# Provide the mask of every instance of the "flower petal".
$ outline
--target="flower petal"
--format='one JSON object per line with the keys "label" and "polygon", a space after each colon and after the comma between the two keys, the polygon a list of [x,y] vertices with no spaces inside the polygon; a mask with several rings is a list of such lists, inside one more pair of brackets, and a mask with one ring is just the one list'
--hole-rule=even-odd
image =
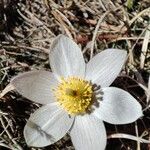
{"label": "flower petal", "polygon": [[73,144],[74,145],[76,150],[104,150],[106,145],[106,131],[103,122],[97,118],[93,116],[89,115],[86,115],[82,116],[77,116],[75,119],[75,121],[72,129],[70,133]]}
{"label": "flower petal", "polygon": [[51,72],[43,71],[32,71],[28,72],[21,74],[17,76],[13,79],[12,80],[10,84],[12,84],[18,92],[24,96],[25,97],[35,102],[37,102],[43,104],[47,104],[55,101],[55,97],[54,97],[52,89],[55,88],[58,82],[57,80]]}
{"label": "flower petal", "polygon": [[64,136],[68,131],[71,127],[74,119],[69,117],[69,115],[63,110],[58,107],[57,106],[57,105],[53,103],[53,104],[46,105],[37,110],[37,111],[30,116],[29,120],[26,125],[24,129],[24,136],[27,144],[31,146],[38,147],[43,147],[52,144],[56,142]]}
{"label": "flower petal", "polygon": [[67,37],[63,35],[59,35],[53,42],[51,46],[50,60],[50,64],[53,71],[53,72],[59,76],[61,76],[65,77],[74,75],[75,76],[79,76],[83,77],[85,73],[85,64],[83,56],[81,51],[77,44],[73,41]]}
{"label": "flower petal", "polygon": [[87,65],[86,72],[86,79],[88,80],[92,80],[92,82],[98,84],[103,87],[106,87],[110,85],[115,79],[121,70],[124,63],[125,63],[126,57],[126,51],[115,49],[106,49],[91,59]]}
{"label": "flower petal", "polygon": [[142,110],[141,106],[137,100],[127,92],[121,89],[113,87],[106,87],[108,88],[103,88],[102,90],[104,93],[103,98],[99,105],[99,108],[95,108],[95,111],[92,113],[100,119],[112,124],[125,124],[130,123],[135,121],[140,117],[142,116]]}

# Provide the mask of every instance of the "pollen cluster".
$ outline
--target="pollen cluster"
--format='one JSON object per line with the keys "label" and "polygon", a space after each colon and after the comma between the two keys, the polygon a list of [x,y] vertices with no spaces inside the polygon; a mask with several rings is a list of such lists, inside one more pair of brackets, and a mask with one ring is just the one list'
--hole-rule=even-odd
{"label": "pollen cluster", "polygon": [[70,77],[66,78],[62,78],[60,83],[56,89],[54,91],[55,95],[57,99],[57,100],[62,107],[69,113],[67,114],[74,115],[81,114],[87,112],[90,107],[92,103],[93,92],[92,85],[91,83],[87,81],[80,78],[74,77]]}

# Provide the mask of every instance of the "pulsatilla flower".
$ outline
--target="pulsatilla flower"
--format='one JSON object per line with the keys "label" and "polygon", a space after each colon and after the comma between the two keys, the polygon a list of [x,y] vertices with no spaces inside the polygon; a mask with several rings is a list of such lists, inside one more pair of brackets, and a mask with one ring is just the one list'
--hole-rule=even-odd
{"label": "pulsatilla flower", "polygon": [[142,112],[141,105],[127,92],[121,89],[114,87],[109,87],[121,70],[127,57],[125,51],[116,49],[107,49],[98,54],[94,57],[86,64],[81,51],[77,44],[67,37],[63,35],[59,35],[52,43],[49,57],[52,71],[53,73],[46,71],[32,71],[19,75],[13,79],[10,83],[21,94],[25,97],[37,103],[43,104],[43,106],[34,112],[30,117],[24,129],[24,136],[26,141],[29,146],[42,147],[53,144],[62,138],[66,133],[70,134],[73,144],[77,150],[104,150],[106,146],[106,132],[103,121],[105,121],[111,124],[125,124],[133,122],[142,116]]}

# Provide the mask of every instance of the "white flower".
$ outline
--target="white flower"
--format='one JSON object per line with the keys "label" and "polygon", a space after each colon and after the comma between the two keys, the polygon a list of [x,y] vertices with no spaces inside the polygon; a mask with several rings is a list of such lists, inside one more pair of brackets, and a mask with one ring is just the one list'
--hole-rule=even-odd
{"label": "white flower", "polygon": [[77,150],[104,150],[106,145],[106,133],[103,121],[113,124],[124,124],[133,122],[142,116],[142,112],[141,105],[127,92],[121,89],[114,87],[109,87],[121,70],[126,58],[126,51],[115,49],[107,49],[98,54],[94,57],[86,64],[85,64],[81,50],[73,41],[63,35],[59,35],[54,41],[51,47],[50,62],[53,73],[45,71],[31,71],[20,75],[16,77],[10,83],[15,87],[17,91],[25,97],[33,101],[44,105],[32,114],[25,127],[24,132],[25,139],[28,145],[38,147],[46,146],[54,143],[61,139],[67,132],[69,132],[74,145]]}

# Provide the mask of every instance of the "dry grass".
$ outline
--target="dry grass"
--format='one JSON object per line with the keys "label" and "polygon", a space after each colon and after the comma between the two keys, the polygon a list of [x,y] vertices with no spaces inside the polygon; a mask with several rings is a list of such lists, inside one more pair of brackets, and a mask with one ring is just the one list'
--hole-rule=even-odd
{"label": "dry grass", "polygon": [[[90,58],[104,49],[113,47],[115,48],[126,49],[128,52],[128,60],[123,71],[122,71],[121,76],[116,79],[113,85],[124,89],[131,93],[142,105],[145,116],[134,123],[127,125],[117,126],[106,124],[107,131],[108,135],[115,133],[127,133],[142,137],[146,139],[150,139],[150,111],[149,107],[150,101],[150,30],[150,4],[149,0],[140,0],[136,1],[132,0],[123,1],[119,0],[76,0],[70,1],[64,0],[60,1],[48,0],[2,0],[0,4],[0,90],[2,91],[9,82],[12,77],[22,72],[44,68],[50,71],[48,59],[49,48],[53,38],[60,33],[65,34],[72,38],[82,47],[85,60],[88,62]],[[23,129],[25,124],[30,114],[39,107],[39,105],[31,102],[24,98],[16,92],[10,92],[0,99],[0,149],[8,149],[41,150],[38,148],[28,148],[24,140]],[[108,139],[108,143],[107,150],[146,150],[150,149],[150,144],[142,144],[131,140],[113,139]],[[40,149],[64,150],[69,150],[74,149],[70,140],[69,136],[67,136],[54,145]]]}

